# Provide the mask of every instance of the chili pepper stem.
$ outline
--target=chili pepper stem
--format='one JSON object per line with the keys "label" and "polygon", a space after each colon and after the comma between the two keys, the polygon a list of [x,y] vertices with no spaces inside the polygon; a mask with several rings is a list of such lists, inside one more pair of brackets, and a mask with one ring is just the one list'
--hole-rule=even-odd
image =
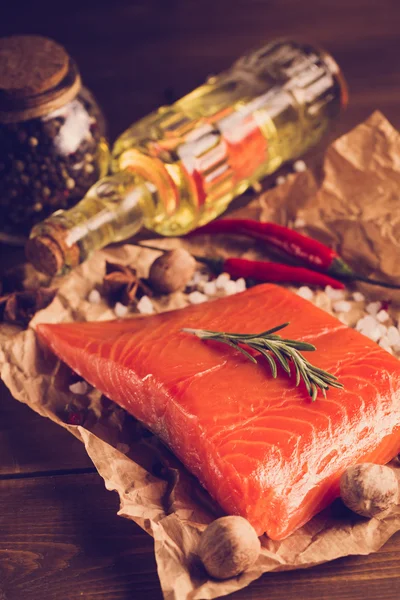
{"label": "chili pepper stem", "polygon": [[352,268],[340,257],[338,256],[333,259],[333,261],[328,269],[328,273],[332,275],[333,277],[338,276],[354,276],[356,275]]}
{"label": "chili pepper stem", "polygon": [[400,289],[400,285],[392,284],[388,282],[385,282],[358,275],[342,258],[338,257],[333,260],[333,261],[328,271],[334,278],[345,281],[356,281],[363,282],[368,284],[382,287],[390,289]]}
{"label": "chili pepper stem", "polygon": [[386,282],[375,280],[369,278],[356,275],[351,275],[347,277],[345,276],[337,276],[337,278],[346,281],[351,281],[349,282],[356,281],[361,282],[376,286],[383,287],[389,289],[395,289],[400,290],[400,285],[393,284]]}

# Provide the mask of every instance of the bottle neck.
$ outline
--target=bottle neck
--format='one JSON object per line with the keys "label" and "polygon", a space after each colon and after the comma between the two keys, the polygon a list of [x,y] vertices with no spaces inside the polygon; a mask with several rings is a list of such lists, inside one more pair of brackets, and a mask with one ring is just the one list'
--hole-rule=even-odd
{"label": "bottle neck", "polygon": [[143,180],[127,171],[123,171],[100,181],[91,188],[83,200],[71,209],[58,211],[34,227],[26,247],[27,258],[37,270],[51,276],[64,275],[87,259],[92,252],[107,245],[134,236],[140,229],[153,204],[151,193]]}

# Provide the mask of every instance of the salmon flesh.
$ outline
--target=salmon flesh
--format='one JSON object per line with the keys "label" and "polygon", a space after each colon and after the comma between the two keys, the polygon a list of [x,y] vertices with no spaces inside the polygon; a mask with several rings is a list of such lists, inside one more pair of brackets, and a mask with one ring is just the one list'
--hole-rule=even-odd
{"label": "salmon flesh", "polygon": [[[230,297],[153,316],[104,322],[42,324],[37,326],[38,337],[62,360],[87,381],[142,422],[162,440],[195,476],[227,513],[246,517],[260,535],[265,533],[274,540],[284,539],[338,497],[340,475],[349,466],[359,462],[386,463],[400,451],[400,362],[369,339],[285,288],[267,284]],[[306,355],[313,364],[337,376],[345,389],[329,389],[325,399],[320,392],[315,402],[311,401],[303,383],[295,387],[295,376],[289,377],[280,369],[275,380],[264,357],[254,364],[238,351],[215,341],[205,341],[184,332],[181,328],[195,328],[238,333],[259,333],[284,322],[290,322],[283,337],[311,342],[318,349]]]}

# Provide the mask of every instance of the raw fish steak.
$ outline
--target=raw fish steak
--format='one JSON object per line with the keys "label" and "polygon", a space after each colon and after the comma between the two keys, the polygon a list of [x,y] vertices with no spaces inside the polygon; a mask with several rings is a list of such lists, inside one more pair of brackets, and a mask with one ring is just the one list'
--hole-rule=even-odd
{"label": "raw fish steak", "polygon": [[[358,462],[386,463],[400,451],[400,362],[373,342],[285,288],[267,284],[258,286],[238,295],[154,316],[102,322],[39,325],[36,330],[41,340],[82,377],[141,421],[163,440],[227,512],[247,518],[259,534],[265,532],[274,540],[282,539],[307,522],[338,495],[338,479],[346,467]],[[329,389],[325,399],[320,392],[315,402],[311,402],[303,384],[296,388],[295,381],[280,370],[276,380],[262,357],[256,366],[235,349],[214,341],[204,341],[180,330],[185,327],[242,333],[259,333],[288,320],[290,324],[284,331],[284,337],[312,342],[318,349],[306,355],[311,362],[338,377],[345,389]]]}

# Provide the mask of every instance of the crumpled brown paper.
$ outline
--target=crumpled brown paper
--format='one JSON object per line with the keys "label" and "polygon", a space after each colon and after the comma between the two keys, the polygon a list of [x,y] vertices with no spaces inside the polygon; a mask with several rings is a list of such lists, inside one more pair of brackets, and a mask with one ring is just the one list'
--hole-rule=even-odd
{"label": "crumpled brown paper", "polygon": [[[33,410],[66,428],[81,440],[108,489],[117,491],[121,500],[120,515],[133,520],[153,537],[160,582],[166,600],[195,600],[217,598],[244,587],[265,572],[308,567],[351,554],[367,554],[378,550],[400,527],[400,504],[383,518],[367,520],[352,514],[337,501],[288,538],[278,543],[262,536],[262,551],[257,562],[250,570],[236,578],[221,582],[209,579],[196,556],[196,548],[202,531],[209,522],[221,515],[220,509],[195,479],[159,441],[123,410],[94,390],[83,396],[73,395],[68,386],[75,380],[70,370],[37,344],[33,328],[37,323],[78,320],[103,320],[115,317],[113,310],[104,303],[94,304],[87,301],[88,293],[102,281],[106,260],[133,265],[144,278],[156,254],[130,245],[98,252],[60,284],[57,296],[51,305],[37,314],[26,331],[10,326],[0,326],[0,375],[15,398],[29,405]],[[386,145],[395,135],[384,141],[390,132],[388,124],[379,115],[375,115],[347,137],[357,141],[356,148],[343,138],[336,143],[340,148],[340,161],[352,166],[363,157],[365,168],[366,148],[362,151],[364,138],[374,137],[381,150],[381,171],[389,173],[395,168],[396,160]],[[319,196],[312,202],[307,195],[301,195],[290,183],[271,191],[271,203],[265,195],[262,200],[264,217],[269,209],[272,215],[282,222],[304,215],[309,202],[319,220],[319,231],[324,231],[322,217],[336,214],[329,206],[317,209]],[[250,257],[260,256],[260,247],[247,241],[218,240],[211,245],[203,240],[188,241],[152,239],[152,245],[174,247],[183,243],[199,253],[239,254]],[[182,307],[187,303],[184,293],[158,299],[155,303],[158,311]],[[87,416],[83,426],[66,425],[66,406],[84,410]],[[381,250],[377,265],[387,277],[397,273],[384,265],[385,249]],[[345,197],[344,193],[331,189],[332,201]],[[256,200],[248,212],[253,216],[259,212],[259,204]],[[373,237],[383,232],[374,230],[372,243],[381,248],[384,244]],[[334,237],[342,243],[346,237],[336,231]],[[287,193],[289,198],[285,211],[279,203],[284,201]],[[339,151],[330,149],[327,155],[335,158]],[[346,190],[346,182],[338,181],[338,189]],[[308,181],[309,175],[301,173],[299,181]],[[400,465],[393,465],[400,482]],[[370,154],[379,163],[377,152]],[[393,245],[398,242],[388,237]],[[350,218],[341,216],[346,223]],[[365,242],[367,250],[371,242]],[[340,210],[345,213],[345,205]]]}
{"label": "crumpled brown paper", "polygon": [[[322,185],[318,184],[311,170],[290,176],[285,183],[264,194],[261,199],[262,209],[261,220],[274,221],[285,225],[295,223],[298,230],[334,247],[345,260],[364,275],[370,275],[374,278],[400,284],[400,134],[378,110],[371,117],[347,134],[336,140],[327,150],[323,165],[324,177]],[[387,292],[388,296],[400,302],[400,292]],[[375,295],[382,294],[382,290],[362,286]]]}

